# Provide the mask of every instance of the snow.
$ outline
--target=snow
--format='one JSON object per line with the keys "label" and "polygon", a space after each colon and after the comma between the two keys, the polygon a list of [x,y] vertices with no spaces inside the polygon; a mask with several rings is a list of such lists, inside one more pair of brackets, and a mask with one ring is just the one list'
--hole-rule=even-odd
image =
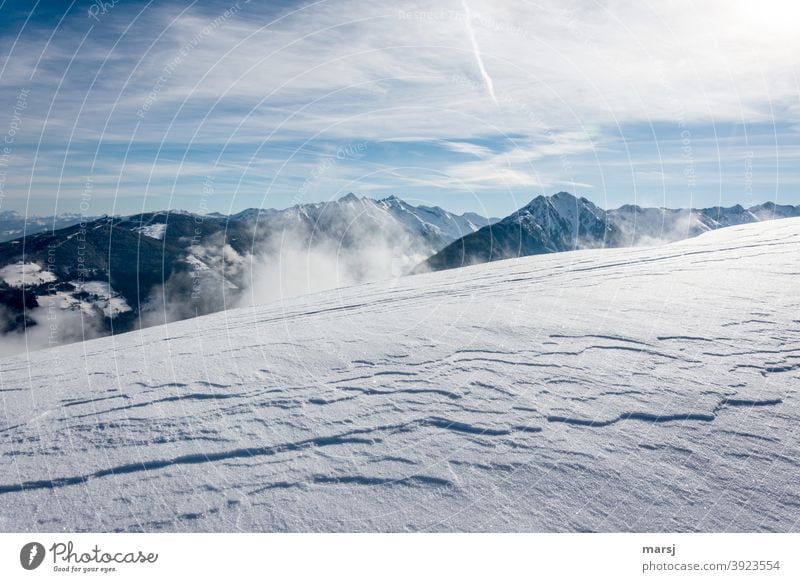
{"label": "snow", "polygon": [[104,281],[86,281],[84,282],[74,281],[69,282],[74,286],[75,286],[77,291],[82,291],[94,295],[105,297],[107,297],[113,294],[113,290],[110,284]]}
{"label": "snow", "polygon": [[34,286],[56,281],[57,277],[53,273],[48,270],[43,270],[40,265],[33,263],[27,263],[19,262],[19,263],[8,265],[0,269],[0,278],[7,284],[12,287]]}
{"label": "snow", "polygon": [[310,223],[316,232],[332,234],[338,239],[342,230],[351,230],[355,226],[386,234],[396,238],[400,227],[414,238],[422,238],[418,242],[423,245],[432,235],[437,237],[435,249],[426,249],[426,254],[430,254],[441,247],[496,220],[488,220],[474,213],[467,213],[461,216],[452,214],[438,207],[414,206],[393,195],[378,201],[350,193],[335,201],[297,205],[284,210],[262,209],[249,209],[232,216],[237,219],[258,221],[273,228],[293,229]]}
{"label": "snow", "polygon": [[83,292],[88,293],[91,297],[87,300],[81,302],[81,304],[86,303],[96,308],[102,312],[104,316],[112,318],[122,313],[133,311],[126,301],[124,297],[115,292],[108,282],[100,281],[88,281],[84,282],[74,281],[69,282],[76,288],[76,292]]}
{"label": "snow", "polygon": [[[92,303],[75,298],[71,293],[60,291],[55,293],[55,300],[52,304],[63,310],[77,311],[81,311],[86,315],[90,316],[97,315],[94,311]],[[45,296],[40,299],[40,304],[44,303],[46,306],[53,296]]]}
{"label": "snow", "polygon": [[153,224],[135,228],[134,231],[138,232],[143,235],[157,240],[163,240],[166,232],[167,225],[163,223]]}
{"label": "snow", "polygon": [[[376,202],[364,198],[364,204],[371,204],[389,214],[396,220],[403,224],[409,231],[418,235],[423,234],[429,230],[433,230],[448,241],[454,241],[472,232],[489,223],[489,221],[473,213],[469,218],[465,215],[460,216],[452,214],[438,207],[420,206],[415,207],[395,196],[391,196]],[[479,225],[471,221],[470,218],[478,219],[480,223]]]}
{"label": "snow", "polygon": [[122,313],[133,311],[131,308],[123,297],[117,295],[106,298],[96,303],[98,307],[106,317],[112,318]]}
{"label": "snow", "polygon": [[530,257],[334,290],[257,307],[235,310],[132,333],[1,360],[0,531],[700,531],[795,531],[800,517],[799,465],[800,301],[797,282],[800,251],[800,218],[719,229],[692,239],[655,247],[588,250]]}

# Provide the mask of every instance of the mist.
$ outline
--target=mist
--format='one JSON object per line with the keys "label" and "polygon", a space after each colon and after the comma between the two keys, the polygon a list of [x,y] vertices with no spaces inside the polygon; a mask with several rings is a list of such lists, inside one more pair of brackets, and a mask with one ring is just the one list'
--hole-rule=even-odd
{"label": "mist", "polygon": [[[97,316],[87,314],[79,309],[63,309],[58,306],[60,299],[55,296],[40,298],[40,306],[26,311],[27,321],[19,329],[5,333],[0,337],[0,357],[16,355],[66,344],[98,338],[109,334],[103,320]],[[19,317],[4,306],[0,306],[0,328],[7,329],[12,322]]]}
{"label": "mist", "polygon": [[189,248],[191,258],[185,269],[175,271],[163,284],[156,286],[142,305],[137,327],[144,328],[222,311],[236,305],[243,290],[247,265],[252,263],[252,256],[248,254],[240,254],[228,244],[220,233],[216,233],[202,244],[193,244]]}
{"label": "mist", "polygon": [[283,231],[281,235],[271,238],[249,259],[243,291],[235,305],[240,307],[257,305],[330,289],[395,278],[405,275],[417,264],[427,256],[423,250],[415,246],[406,234],[392,231],[375,231],[365,234],[359,245],[350,244],[345,240],[334,240],[326,238],[310,240],[306,233],[295,231]]}
{"label": "mist", "polygon": [[688,210],[656,209],[648,208],[629,214],[625,214],[618,211],[613,211],[613,224],[619,231],[619,241],[617,246],[632,247],[655,246],[689,238],[696,236],[707,230],[703,225],[700,215],[696,211]]}

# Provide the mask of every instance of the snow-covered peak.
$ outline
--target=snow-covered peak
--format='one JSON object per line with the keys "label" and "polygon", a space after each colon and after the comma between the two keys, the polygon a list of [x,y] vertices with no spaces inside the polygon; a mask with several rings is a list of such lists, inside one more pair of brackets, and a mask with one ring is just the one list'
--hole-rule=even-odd
{"label": "snow-covered peak", "polygon": [[431,254],[453,241],[490,223],[487,219],[475,213],[467,213],[460,216],[434,206],[414,206],[394,194],[379,201],[349,193],[336,200],[316,203],[298,204],[284,210],[274,210],[248,209],[233,216],[238,219],[260,223],[261,228],[282,230],[295,227],[312,228],[316,235],[330,234],[336,238],[341,237],[341,233],[348,230],[359,231],[359,225],[368,225],[371,230],[384,229],[391,234],[399,229],[423,244],[425,254]]}
{"label": "snow-covered peak", "polygon": [[585,198],[578,198],[567,192],[560,192],[550,196],[537,196],[527,205],[505,220],[518,225],[542,238],[541,245],[551,250],[567,250],[585,246],[589,240],[605,242],[608,231],[613,230],[609,225],[604,211]]}
{"label": "snow-covered peak", "polygon": [[765,203],[753,206],[748,209],[750,213],[762,220],[768,220],[778,218],[783,218],[800,216],[800,206],[796,206],[780,204],[775,203],[770,201]]}
{"label": "snow-covered peak", "polygon": [[363,200],[351,192],[341,197],[338,201],[340,203],[359,203]]}

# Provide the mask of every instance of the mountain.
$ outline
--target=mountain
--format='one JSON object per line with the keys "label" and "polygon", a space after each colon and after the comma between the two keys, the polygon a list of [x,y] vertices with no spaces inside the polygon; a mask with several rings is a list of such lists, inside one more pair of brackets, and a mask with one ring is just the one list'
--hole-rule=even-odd
{"label": "mountain", "polygon": [[549,254],[350,287],[68,346],[1,360],[3,410],[0,445],[0,531],[87,531],[305,531],[772,532],[796,531],[800,511],[796,485],[800,440],[791,437],[800,422],[800,297],[797,292],[797,258],[800,254],[800,218],[729,227],[668,245]]}
{"label": "mountain", "polygon": [[[144,214],[128,217],[106,217],[78,224],[53,232],[48,230],[0,245],[0,292],[8,299],[3,302],[6,317],[13,322],[24,323],[23,329],[46,323],[45,319],[55,319],[56,313],[79,313],[92,331],[100,334],[133,329],[141,313],[141,309],[156,287],[193,270],[189,250],[193,240],[215,241],[241,252],[246,248],[248,228],[178,212]],[[16,331],[21,328],[5,322],[5,331]],[[26,309],[18,309],[24,302]]]}
{"label": "mountain", "polygon": [[[99,335],[216,312],[239,303],[247,293],[255,303],[271,298],[268,287],[278,285],[281,295],[296,293],[285,286],[286,280],[308,278],[311,290],[399,275],[459,237],[488,224],[488,220],[473,214],[459,216],[435,207],[414,207],[395,197],[379,201],[348,195],[335,202],[296,205],[284,210],[250,209],[231,216],[217,214],[202,216],[180,211],[145,213],[132,216],[85,219],[58,231],[47,230],[0,244],[0,333],[15,333],[74,315],[71,322],[56,325],[69,341]],[[272,273],[272,264],[283,265],[283,272]],[[261,270],[267,272],[268,281],[258,281]],[[32,343],[19,343],[26,350]],[[73,328],[81,329],[76,338]]]}
{"label": "mountain", "polygon": [[[273,227],[301,228],[312,236],[326,236],[330,231],[340,243],[343,236],[347,244],[359,243],[358,237],[348,232],[355,226],[355,234],[362,235],[363,231],[387,228],[393,232],[401,224],[403,235],[411,235],[427,248],[421,250],[440,249],[456,239],[498,220],[471,213],[460,215],[453,214],[439,207],[413,206],[394,196],[379,200],[362,197],[349,193],[337,201],[298,205],[284,210],[250,208],[230,216],[230,220],[243,220]],[[343,224],[350,226],[342,228]]]}
{"label": "mountain", "polygon": [[31,235],[48,230],[53,231],[68,227],[79,223],[84,220],[88,222],[96,219],[98,217],[84,217],[80,214],[68,213],[45,217],[37,216],[25,216],[15,211],[1,211],[0,216],[0,243],[16,239],[27,235]]}
{"label": "mountain", "polygon": [[598,247],[617,247],[670,242],[696,236],[720,228],[772,219],[800,216],[800,206],[777,205],[769,202],[746,209],[740,205],[728,208],[684,209],[644,208],[634,205],[627,205],[608,211],[601,209],[585,198],[578,198],[566,192],[560,192],[552,196],[539,196],[527,205],[506,218],[468,234],[430,257],[416,268],[416,272],[447,269],[522,256]]}
{"label": "mountain", "polygon": [[376,207],[390,214],[407,226],[409,230],[417,232],[421,235],[440,241],[439,245],[445,241],[451,242],[498,220],[497,218],[486,218],[472,212],[456,215],[446,211],[439,207],[421,206],[412,206],[394,195],[375,203]]}
{"label": "mountain", "polygon": [[746,208],[740,205],[729,207],[714,207],[702,209],[684,209],[644,208],[633,205],[627,205],[607,212],[608,220],[623,233],[621,244],[626,245],[644,244],[658,242],[669,242],[695,236],[719,228],[774,219],[800,216],[800,206],[778,205],[770,202]]}
{"label": "mountain", "polygon": [[578,248],[600,246],[616,246],[621,234],[608,219],[605,212],[585,198],[576,198],[564,191],[549,197],[538,196],[527,205],[499,222],[482,228],[459,239],[425,261],[423,270],[440,270],[522,256],[570,250]]}

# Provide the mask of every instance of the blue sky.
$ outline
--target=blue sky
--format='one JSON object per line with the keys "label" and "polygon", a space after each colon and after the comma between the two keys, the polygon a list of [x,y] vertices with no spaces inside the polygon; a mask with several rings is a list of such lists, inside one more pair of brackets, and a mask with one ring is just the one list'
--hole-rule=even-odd
{"label": "blue sky", "polygon": [[254,0],[235,2],[37,2],[0,2],[0,209],[40,214],[85,210],[88,214],[125,213],[168,208],[225,212],[329,200],[351,192],[377,198],[394,194],[412,202],[502,217],[538,195],[567,190],[610,208],[626,203],[672,207],[753,204],[765,201],[800,204],[800,41],[794,29],[800,10],[791,2],[510,2],[477,0],[419,3],[327,1],[298,3]]}

